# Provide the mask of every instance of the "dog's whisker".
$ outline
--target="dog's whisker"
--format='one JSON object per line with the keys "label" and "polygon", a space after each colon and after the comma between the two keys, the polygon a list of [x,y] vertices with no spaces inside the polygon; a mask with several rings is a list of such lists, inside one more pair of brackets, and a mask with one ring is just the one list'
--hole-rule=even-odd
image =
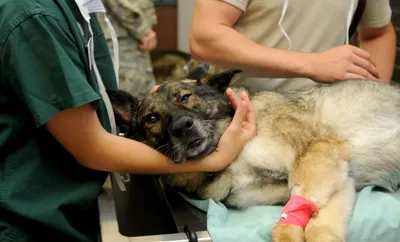
{"label": "dog's whisker", "polygon": [[170,154],[170,150],[167,150],[164,157],[164,162],[168,160],[166,159],[171,156],[168,154]]}
{"label": "dog's whisker", "polygon": [[168,145],[170,144],[166,144],[162,145],[155,149],[158,151],[160,151],[166,147],[170,146]]}
{"label": "dog's whisker", "polygon": [[159,146],[156,150],[166,155],[166,152],[169,148],[170,144],[168,144],[170,143]]}

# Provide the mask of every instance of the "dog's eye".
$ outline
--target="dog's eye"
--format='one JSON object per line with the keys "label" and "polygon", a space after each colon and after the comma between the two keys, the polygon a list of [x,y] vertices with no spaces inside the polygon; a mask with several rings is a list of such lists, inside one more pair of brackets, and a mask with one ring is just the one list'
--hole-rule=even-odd
{"label": "dog's eye", "polygon": [[188,98],[193,94],[187,94],[183,95],[180,99],[181,102],[183,103],[187,102]]}
{"label": "dog's eye", "polygon": [[153,114],[149,114],[145,116],[145,122],[148,123],[154,123],[158,121],[159,119],[157,115]]}

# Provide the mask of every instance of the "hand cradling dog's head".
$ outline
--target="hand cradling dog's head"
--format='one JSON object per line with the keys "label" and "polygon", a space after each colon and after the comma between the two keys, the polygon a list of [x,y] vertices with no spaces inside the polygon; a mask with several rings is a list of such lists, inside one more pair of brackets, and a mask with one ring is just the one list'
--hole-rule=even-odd
{"label": "hand cradling dog's head", "polygon": [[140,102],[134,97],[124,91],[108,91],[113,107],[116,118],[117,125],[121,127],[126,137],[142,142],[170,157],[176,164],[185,160],[199,159],[213,152],[217,147],[220,137],[231,122],[234,111],[229,105],[229,101],[225,94],[231,80],[235,74],[241,72],[240,70],[231,70],[213,75],[206,74],[195,82],[179,81],[167,82],[161,85],[156,92],[150,93]]}

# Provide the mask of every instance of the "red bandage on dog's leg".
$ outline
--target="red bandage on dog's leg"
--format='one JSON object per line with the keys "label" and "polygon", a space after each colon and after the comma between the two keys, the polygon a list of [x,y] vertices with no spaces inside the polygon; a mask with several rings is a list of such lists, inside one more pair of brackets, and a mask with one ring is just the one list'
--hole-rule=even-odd
{"label": "red bandage on dog's leg", "polygon": [[308,222],[311,217],[313,212],[317,214],[319,213],[318,208],[315,203],[301,196],[292,196],[285,206],[282,211],[280,221],[279,219],[278,224],[284,224],[297,225],[305,229]]}

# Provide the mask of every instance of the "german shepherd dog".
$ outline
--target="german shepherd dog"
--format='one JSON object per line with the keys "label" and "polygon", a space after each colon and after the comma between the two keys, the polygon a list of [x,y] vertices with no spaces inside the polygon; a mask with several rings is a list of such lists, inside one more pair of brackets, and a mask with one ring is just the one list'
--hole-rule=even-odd
{"label": "german shepherd dog", "polygon": [[[272,241],[301,241],[316,242],[345,241],[348,223],[352,213],[356,192],[368,185],[374,185],[391,192],[398,189],[400,182],[400,88],[393,85],[364,80],[350,80],[329,85],[323,85],[306,90],[281,93],[266,91],[252,94],[250,98],[257,114],[257,135],[244,147],[236,161],[224,170],[213,174],[205,173],[184,173],[163,175],[163,180],[167,185],[195,193],[202,199],[211,199],[222,202],[229,207],[242,208],[257,205],[282,205],[289,201],[291,196],[302,196],[315,203],[320,213],[311,217],[305,229],[298,226],[277,223],[272,230]],[[234,111],[229,105],[225,92],[232,78],[239,70],[231,70],[213,75],[206,74],[198,80],[192,82],[178,81],[162,84],[156,92],[150,94],[141,101],[123,91],[109,91],[118,125],[123,129],[126,137],[140,141],[171,157],[174,162],[201,158],[214,152],[221,136],[232,120]],[[243,89],[233,89],[239,93]]]}

